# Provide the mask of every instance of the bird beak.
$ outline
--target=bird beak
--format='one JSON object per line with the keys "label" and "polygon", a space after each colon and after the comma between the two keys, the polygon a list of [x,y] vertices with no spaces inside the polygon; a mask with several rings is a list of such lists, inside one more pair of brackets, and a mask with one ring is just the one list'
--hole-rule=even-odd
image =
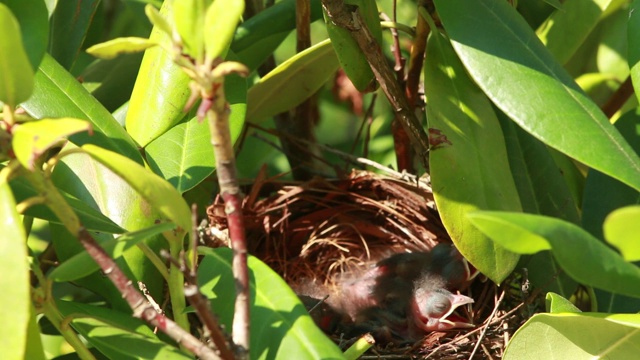
{"label": "bird beak", "polygon": [[417,327],[425,331],[445,331],[460,328],[471,328],[475,326],[459,316],[452,313],[456,310],[455,309],[463,305],[470,304],[475,301],[470,297],[458,294],[455,295],[451,294],[451,306],[447,312],[442,316],[438,318],[425,318],[424,316],[420,316],[415,304],[415,301],[412,305],[414,306],[414,319]]}
{"label": "bird beak", "polygon": [[474,325],[466,321],[461,317],[454,314],[455,309],[461,306],[469,304],[474,303],[473,299],[467,296],[457,294],[453,296],[452,305],[449,311],[439,319],[437,319],[443,330],[447,330],[457,328],[469,328],[474,327]]}

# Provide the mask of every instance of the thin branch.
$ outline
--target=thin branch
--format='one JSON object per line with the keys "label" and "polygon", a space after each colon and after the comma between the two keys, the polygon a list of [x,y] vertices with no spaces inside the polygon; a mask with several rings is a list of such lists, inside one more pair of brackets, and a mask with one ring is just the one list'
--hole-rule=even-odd
{"label": "thin branch", "polygon": [[632,81],[630,75],[626,79],[619,87],[611,96],[606,103],[602,106],[602,110],[609,119],[624,105],[629,98],[634,92]]}
{"label": "thin branch", "polygon": [[380,46],[366,26],[362,17],[358,11],[352,12],[341,0],[322,0],[323,6],[332,22],[341,27],[347,29],[363,51],[381,87],[391,104],[396,116],[408,134],[414,148],[425,168],[428,169],[427,154],[429,147],[428,138],[421,123],[416,116],[405,95],[404,89],[399,85],[381,50]]}

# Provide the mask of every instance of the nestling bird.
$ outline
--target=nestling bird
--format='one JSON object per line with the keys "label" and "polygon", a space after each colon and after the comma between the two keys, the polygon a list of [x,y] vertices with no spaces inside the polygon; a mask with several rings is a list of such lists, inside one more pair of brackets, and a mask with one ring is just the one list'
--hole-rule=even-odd
{"label": "nestling bird", "polygon": [[466,286],[471,276],[468,264],[453,245],[439,244],[429,253],[405,253],[395,254],[378,262],[362,275],[350,274],[340,279],[338,289],[329,303],[336,313],[341,314],[340,327],[347,336],[356,336],[369,331],[379,342],[402,341],[415,341],[431,331],[441,331],[474,326],[452,314],[456,308],[473,302],[472,298],[450,292]]}

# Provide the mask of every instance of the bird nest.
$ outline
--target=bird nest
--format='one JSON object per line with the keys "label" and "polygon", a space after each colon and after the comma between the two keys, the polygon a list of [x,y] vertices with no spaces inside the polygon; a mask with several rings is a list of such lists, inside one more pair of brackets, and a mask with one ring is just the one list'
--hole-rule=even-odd
{"label": "bird nest", "polygon": [[[247,196],[242,204],[249,251],[273,268],[296,290],[309,282],[329,286],[341,274],[360,271],[370,264],[395,253],[410,251],[429,251],[438,243],[451,241],[438,215],[431,190],[426,181],[408,176],[397,177],[383,176],[365,171],[354,171],[345,178],[333,180],[316,178],[306,182],[288,182],[266,177],[264,170],[247,191]],[[505,345],[512,334],[527,318],[524,293],[519,286],[513,287],[508,284],[517,284],[518,279],[512,279],[500,287],[489,281],[475,281],[464,291],[476,301],[466,315],[477,327],[471,330],[431,333],[413,346],[375,346],[362,358],[425,358],[448,359],[473,358],[501,358]],[[207,211],[213,234],[211,246],[220,246],[220,241],[215,237],[223,238],[228,226],[222,201],[219,197]],[[342,339],[339,334],[329,334],[341,345],[348,345],[348,339]]]}

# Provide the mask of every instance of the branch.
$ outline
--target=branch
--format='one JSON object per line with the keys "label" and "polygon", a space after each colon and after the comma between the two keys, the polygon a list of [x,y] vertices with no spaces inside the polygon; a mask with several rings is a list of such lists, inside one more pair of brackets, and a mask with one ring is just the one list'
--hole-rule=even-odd
{"label": "branch", "polygon": [[389,66],[379,45],[366,26],[362,17],[358,11],[352,11],[341,0],[322,0],[323,6],[332,22],[339,26],[348,29],[362,50],[383,91],[391,104],[397,118],[407,133],[415,150],[426,169],[428,169],[427,154],[429,147],[429,141],[421,123],[416,116],[405,95],[404,89],[396,81],[393,71]]}

